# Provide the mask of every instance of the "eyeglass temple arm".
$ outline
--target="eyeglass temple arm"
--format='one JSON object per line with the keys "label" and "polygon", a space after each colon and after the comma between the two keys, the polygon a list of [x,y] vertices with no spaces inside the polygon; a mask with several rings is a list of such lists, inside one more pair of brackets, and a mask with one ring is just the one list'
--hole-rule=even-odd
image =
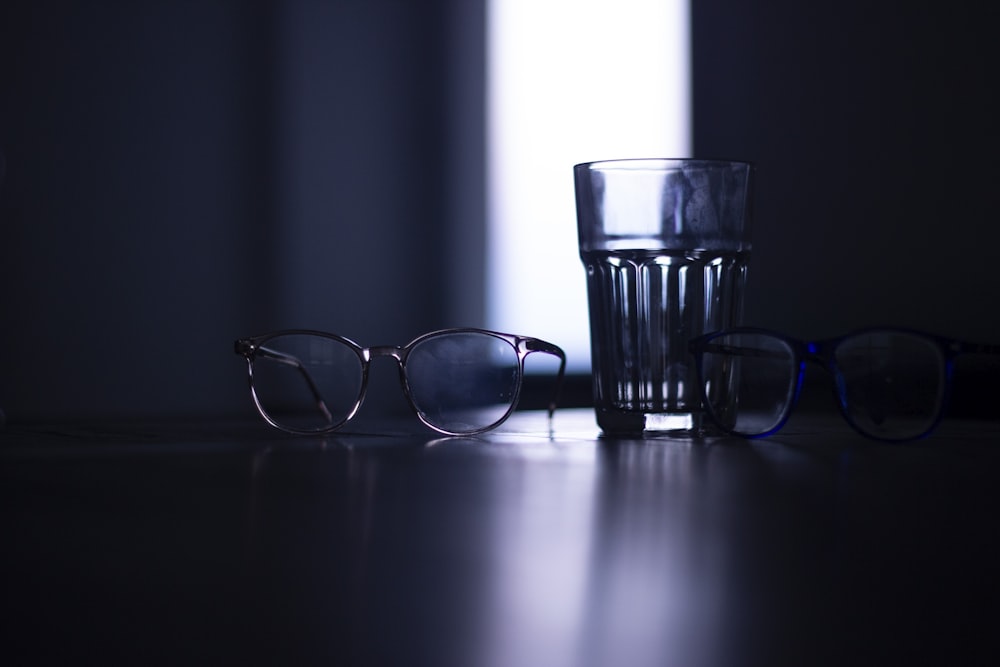
{"label": "eyeglass temple arm", "polygon": [[710,343],[702,346],[701,351],[722,354],[737,355],[745,357],[784,359],[788,356],[777,351],[732,345],[728,345],[716,343]]}
{"label": "eyeglass temple arm", "polygon": [[557,402],[565,375],[566,359],[565,353],[562,349],[555,345],[539,339],[532,339],[524,339],[524,345],[528,355],[533,352],[540,352],[553,355],[559,358],[560,363],[555,386],[548,407],[548,414],[550,419],[553,417]]}
{"label": "eyeglass temple arm", "polygon": [[[707,352],[761,358],[783,358],[787,355],[772,350],[760,349],[735,345],[728,345],[717,343],[708,343],[700,347],[700,352]],[[949,346],[952,353],[971,354],[1000,355],[1000,345],[994,344],[984,344],[953,341]]]}
{"label": "eyeglass temple arm", "polygon": [[316,402],[318,408],[322,412],[328,423],[333,423],[333,418],[327,407],[320,391],[305,366],[297,357],[269,348],[262,346],[255,348],[257,354],[280,363],[297,369],[301,374],[305,380]]}
{"label": "eyeglass temple arm", "polygon": [[952,351],[967,354],[975,354],[1000,355],[1000,345],[994,344],[985,344],[961,342],[955,342],[952,347]]}

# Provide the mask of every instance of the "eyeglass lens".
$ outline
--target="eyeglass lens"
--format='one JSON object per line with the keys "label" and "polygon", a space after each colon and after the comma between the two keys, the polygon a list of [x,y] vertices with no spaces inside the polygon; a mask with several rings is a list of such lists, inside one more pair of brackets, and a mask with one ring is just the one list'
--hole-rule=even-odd
{"label": "eyeglass lens", "polygon": [[[916,334],[896,331],[878,331],[851,336],[839,342],[833,350],[831,367],[841,408],[848,421],[861,432],[876,438],[891,440],[904,440],[921,436],[932,428],[940,415],[945,395],[947,367],[943,354],[935,341]],[[792,407],[798,387],[801,363],[793,346],[781,338],[763,333],[732,332],[713,338],[702,354],[702,381],[707,407],[720,427],[735,433],[752,436],[769,434],[782,425]]]}
{"label": "eyeglass lens", "polygon": [[[520,362],[515,346],[503,338],[480,332],[451,332],[420,339],[404,357],[406,393],[421,419],[436,428],[455,433],[471,433],[494,425],[505,418],[517,397],[520,379]],[[323,431],[332,429],[348,420],[357,409],[364,392],[364,363],[359,349],[335,337],[296,333],[277,336],[263,341],[253,361],[253,388],[261,409],[277,426],[297,431]]]}
{"label": "eyeglass lens", "polygon": [[323,431],[343,423],[352,415],[362,394],[364,372],[362,359],[354,348],[338,339],[308,334],[286,334],[266,340],[258,349],[253,362],[253,388],[261,410],[274,422],[282,427],[298,431]]}
{"label": "eyeglass lens", "polygon": [[780,426],[794,398],[798,379],[798,369],[795,352],[787,342],[775,337],[754,333],[732,333],[713,338],[702,359],[702,379],[707,407],[718,424],[726,430],[745,435],[761,435],[772,431]]}
{"label": "eyeglass lens", "polygon": [[450,432],[471,432],[494,424],[504,418],[511,408],[517,396],[520,373],[519,358],[513,345],[501,338],[476,332],[445,334],[424,339],[413,347],[406,358],[405,371],[410,398],[415,409],[426,422]]}
{"label": "eyeglass lens", "polygon": [[939,346],[930,339],[902,332],[873,332],[845,339],[834,350],[838,396],[846,417],[862,432],[882,439],[910,439],[924,434],[934,426],[943,403],[946,381],[946,364]]}

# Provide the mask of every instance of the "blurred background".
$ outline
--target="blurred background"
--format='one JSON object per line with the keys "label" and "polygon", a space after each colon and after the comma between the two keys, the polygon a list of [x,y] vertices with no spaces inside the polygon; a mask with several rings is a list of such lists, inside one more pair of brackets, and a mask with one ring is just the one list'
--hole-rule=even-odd
{"label": "blurred background", "polygon": [[[292,326],[331,330],[368,345],[402,343],[436,327],[486,326],[544,337],[548,324],[507,326],[491,305],[505,298],[492,293],[490,247],[509,234],[491,211],[492,145],[490,21],[505,0],[103,0],[9,0],[0,9],[0,406],[9,420],[38,418],[251,415],[244,362],[231,351],[234,338]],[[750,160],[757,164],[754,245],[746,313],[748,322],[815,339],[867,324],[902,324],[962,338],[1000,343],[1000,280],[996,270],[998,180],[993,19],[984,3],[933,4],[855,0],[819,5],[791,1],[696,0],[684,5],[689,75],[679,83],[684,136],[651,140],[647,155],[586,155],[585,159],[689,155]],[[581,267],[540,269],[521,240],[525,271],[542,271],[532,291],[545,295],[556,317],[577,318],[585,284]],[[579,35],[570,49],[554,28],[551,47],[579,76],[608,56],[601,35]],[[569,216],[552,220],[574,257],[571,160],[549,166],[564,179],[537,185],[569,205]],[[372,381],[372,400],[394,410],[401,400],[393,368]],[[529,12],[506,28],[510,44],[533,27]],[[611,119],[597,131],[615,134],[625,123]],[[573,3],[562,3],[568,32],[573,28]],[[581,367],[570,389],[588,386]],[[608,93],[595,87],[582,100]]]}

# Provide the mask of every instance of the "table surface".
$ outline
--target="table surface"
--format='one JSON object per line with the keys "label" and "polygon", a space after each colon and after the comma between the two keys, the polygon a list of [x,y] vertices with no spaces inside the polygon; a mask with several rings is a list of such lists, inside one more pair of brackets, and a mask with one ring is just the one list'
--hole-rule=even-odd
{"label": "table surface", "polygon": [[602,439],[588,409],[558,411],[551,427],[543,413],[519,412],[497,432],[474,438],[440,438],[410,420],[369,419],[329,437],[288,437],[254,421],[9,425],[0,432],[0,658],[4,664],[273,664],[559,666],[999,664],[1000,540],[1000,423],[947,420],[935,436],[908,446],[877,444],[858,437],[833,415],[801,415],[768,440]]}

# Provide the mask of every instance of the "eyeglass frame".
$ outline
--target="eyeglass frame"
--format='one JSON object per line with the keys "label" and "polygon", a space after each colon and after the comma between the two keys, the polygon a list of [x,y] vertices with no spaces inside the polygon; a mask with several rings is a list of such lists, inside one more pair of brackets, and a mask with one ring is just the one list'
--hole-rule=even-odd
{"label": "eyeglass frame", "polygon": [[[851,418],[834,381],[833,386],[835,403],[842,417],[854,431],[865,437],[879,441],[900,443],[921,439],[933,433],[943,418],[951,397],[955,359],[962,354],[977,354],[1000,355],[1000,345],[969,342],[905,327],[876,326],[858,329],[836,337],[814,340],[801,340],[776,331],[755,327],[738,327],[707,333],[690,340],[688,347],[693,357],[699,392],[706,412],[713,423],[725,433],[749,439],[765,438],[776,433],[786,425],[802,391],[807,361],[822,366],[832,378],[838,377],[838,366],[834,354],[840,344],[855,337],[873,334],[902,334],[912,336],[934,344],[940,353],[943,366],[943,388],[936,415],[927,428],[917,435],[900,438],[884,438],[865,431]],[[711,341],[722,336],[737,334],[761,335],[780,340],[791,349],[793,356],[792,368],[797,368],[794,391],[775,427],[758,434],[747,434],[726,428],[716,416],[707,397],[703,372],[704,356]]]}
{"label": "eyeglass frame", "polygon": [[[388,357],[395,360],[400,374],[400,381],[408,404],[421,423],[439,433],[450,436],[475,436],[492,430],[503,424],[515,410],[519,402],[525,374],[525,359],[535,352],[556,356],[560,361],[555,384],[547,409],[549,420],[553,418],[566,369],[566,356],[564,351],[556,345],[537,338],[471,327],[436,329],[421,335],[402,346],[384,345],[365,347],[344,336],[314,329],[283,329],[255,336],[237,339],[234,343],[234,352],[245,358],[248,365],[248,382],[254,404],[259,414],[270,426],[287,433],[297,435],[324,435],[341,428],[356,416],[366,397],[370,365],[375,358]],[[446,335],[467,333],[483,334],[500,339],[512,346],[518,358],[516,387],[508,408],[502,416],[489,425],[470,431],[453,431],[434,425],[427,420],[414,401],[406,375],[406,361],[412,349],[426,340]],[[291,335],[314,336],[336,341],[350,348],[358,357],[362,370],[361,384],[354,404],[343,419],[328,427],[315,430],[294,428],[280,424],[270,416],[262,405],[254,384],[253,364],[264,343],[279,337]],[[306,380],[315,395],[318,391],[311,377],[305,372]]]}

